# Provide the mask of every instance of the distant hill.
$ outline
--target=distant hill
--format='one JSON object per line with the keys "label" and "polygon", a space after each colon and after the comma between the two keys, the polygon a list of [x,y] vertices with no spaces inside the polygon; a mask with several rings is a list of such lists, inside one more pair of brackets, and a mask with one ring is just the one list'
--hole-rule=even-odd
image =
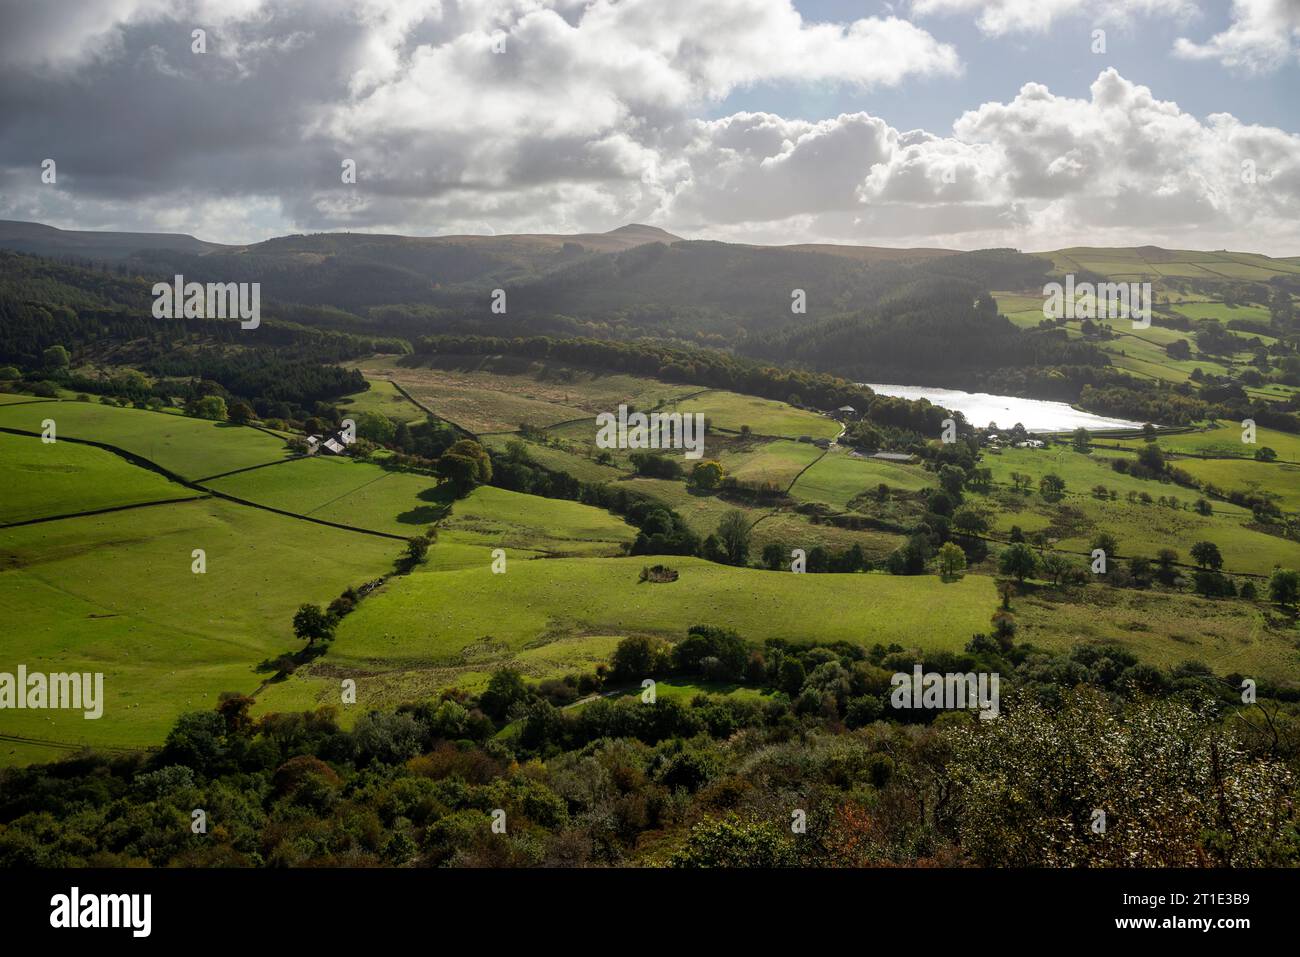
{"label": "distant hill", "polygon": [[[1300,263],[1245,253],[1168,250],[1153,246],[1125,248],[1075,247],[1032,255],[1010,250],[957,251],[939,248],[894,248],[830,244],[759,245],[684,239],[654,226],[634,223],[601,233],[411,236],[343,232],[287,235],[248,245],[223,245],[180,234],[70,231],[32,223],[0,222],[0,247],[47,257],[71,257],[109,264],[122,275],[137,275],[150,282],[180,274],[199,282],[260,282],[265,303],[280,305],[279,315],[307,325],[327,325],[343,331],[411,337],[433,333],[482,334],[490,324],[494,334],[553,334],[624,338],[644,335],[736,349],[744,342],[777,360],[786,349],[824,365],[853,361],[855,369],[869,367],[859,348],[844,343],[827,353],[829,338],[814,332],[814,344],[780,337],[835,318],[875,314],[894,297],[945,279],[968,284],[971,291],[1039,289],[1051,274],[1161,283],[1162,295],[1174,288],[1215,295],[1214,287],[1287,277],[1300,284]],[[506,313],[490,311],[495,289],[507,292]]]}
{"label": "distant hill", "polygon": [[[0,223],[0,247],[45,256],[72,257],[107,263],[151,281],[179,274],[198,282],[261,282],[264,302],[299,305],[308,312],[280,312],[302,322],[370,332],[376,322],[394,334],[415,335],[438,331],[479,332],[487,321],[499,332],[522,324],[530,332],[606,335],[651,335],[726,345],[757,335],[866,309],[894,290],[929,276],[956,277],[989,288],[1011,288],[1040,279],[1048,263],[1007,250],[984,253],[821,244],[770,246],[683,239],[657,227],[634,223],[604,233],[419,237],[349,232],[289,235],[247,245],[220,245],[181,235],[66,231],[36,224]],[[507,290],[507,315],[489,312],[492,290]],[[323,316],[322,310],[341,310],[343,315]]]}
{"label": "distant hill", "polygon": [[1223,251],[1172,250],[1149,245],[1136,247],[1074,247],[1033,254],[1051,260],[1055,269],[1063,273],[1091,273],[1116,281],[1141,281],[1162,282],[1197,281],[1210,283],[1266,281],[1278,276],[1300,277],[1300,257],[1277,259],[1259,254]]}
{"label": "distant hill", "polygon": [[814,252],[840,256],[864,262],[918,262],[960,254],[960,250],[924,247],[899,248],[834,244],[789,244],[777,248],[799,251]]}
{"label": "distant hill", "polygon": [[47,257],[77,256],[100,261],[115,262],[127,259],[138,253],[149,250],[175,250],[198,255],[226,248],[217,244],[205,242],[187,234],[65,230],[38,223],[0,220],[0,247]]}

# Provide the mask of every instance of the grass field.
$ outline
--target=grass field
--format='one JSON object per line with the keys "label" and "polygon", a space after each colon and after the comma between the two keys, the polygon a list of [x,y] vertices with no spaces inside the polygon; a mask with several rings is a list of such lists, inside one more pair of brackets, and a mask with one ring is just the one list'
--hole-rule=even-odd
{"label": "grass field", "polygon": [[[736,700],[761,702],[773,697],[774,692],[741,685],[679,679],[656,680],[655,689],[656,699],[673,700],[686,704],[698,695],[704,694]],[[643,693],[641,688],[628,690],[613,697],[638,697]],[[577,704],[575,708],[582,708],[583,704]]]}
{"label": "grass field", "polygon": [[1142,479],[1115,471],[1109,464],[1110,459],[1128,457],[1128,453],[1110,449],[1098,449],[1089,454],[1079,453],[1064,445],[1050,445],[1042,449],[1004,449],[1000,454],[983,456],[980,465],[992,469],[994,483],[1011,486],[1013,471],[1032,477],[1032,489],[1037,492],[1039,479],[1050,473],[1060,476],[1065,481],[1068,492],[1087,494],[1094,485],[1101,484],[1116,491],[1124,498],[1128,491],[1145,492],[1155,497],[1172,494],[1180,498],[1199,498],[1199,492],[1172,484]]}
{"label": "grass field", "polygon": [[84,439],[119,447],[158,464],[187,479],[194,480],[233,470],[280,460],[288,455],[283,440],[250,427],[238,426],[166,413],[71,401],[0,407],[0,426],[40,434],[43,419],[54,419],[57,437]]}
{"label": "grass field", "polygon": [[105,450],[67,442],[43,443],[39,438],[0,433],[0,485],[5,490],[0,497],[0,524],[64,515],[110,507],[197,496],[196,492],[168,480],[160,474],[140,468]]}
{"label": "grass field", "polygon": [[[1087,552],[1094,533],[1105,529],[1120,539],[1122,555],[1152,557],[1163,547],[1175,548],[1187,562],[1192,544],[1210,540],[1220,547],[1228,571],[1268,575],[1275,566],[1300,567],[1300,543],[1246,527],[1254,519],[1248,509],[1223,501],[1212,501],[1213,515],[1203,517],[1194,511],[1127,502],[1129,491],[1191,503],[1202,496],[1198,490],[1122,475],[1109,467],[1106,460],[1124,454],[1104,448],[1085,456],[1062,445],[1039,450],[1005,449],[999,456],[988,455],[981,461],[993,470],[996,483],[1008,484],[1013,470],[1032,476],[1034,494],[1018,500],[999,492],[992,528],[1003,534],[1016,524],[1025,532],[1049,529],[1061,549]],[[1294,509],[1300,496],[1300,480],[1295,466],[1242,461],[1175,458],[1173,464],[1203,481],[1212,481],[1223,490],[1265,488],[1278,493],[1283,508]],[[1060,504],[1046,504],[1037,493],[1037,481],[1050,471],[1061,476],[1067,483],[1067,496]],[[1099,484],[1116,491],[1119,498],[1103,502],[1090,496],[1092,487]],[[1221,441],[1222,434],[1202,433],[1211,442]],[[976,502],[991,501],[982,496],[970,496]],[[1194,436],[1169,436],[1194,442]]]}
{"label": "grass field", "polygon": [[689,386],[673,385],[649,378],[616,373],[604,374],[556,363],[545,363],[509,357],[471,356],[440,356],[418,360],[383,357],[363,362],[360,367],[369,380],[390,376],[436,414],[474,432],[514,432],[522,424],[543,427],[616,409],[621,402],[642,409],[697,390]]}
{"label": "grass field", "polygon": [[1237,600],[1207,600],[1188,594],[1111,588],[1092,584],[1085,589],[1039,590],[1016,599],[1012,608],[1021,624],[1020,637],[1040,647],[1063,651],[1079,643],[1116,643],[1148,663],[1167,668],[1193,659],[1210,666],[1219,675],[1234,673],[1294,683],[1300,666],[1296,630],[1272,625],[1259,607]]}
{"label": "grass field", "polygon": [[1108,530],[1118,539],[1121,559],[1137,556],[1153,559],[1162,548],[1175,548],[1184,562],[1191,563],[1190,550],[1199,541],[1211,541],[1221,549],[1225,570],[1268,576],[1275,566],[1300,568],[1300,543],[1244,527],[1239,520],[1221,515],[1199,516],[1195,511],[1129,503],[1124,499],[1103,502],[1086,496],[1074,496],[1057,505],[1047,505],[1036,495],[1026,500],[1026,510],[1016,514],[1002,512],[993,526],[1000,533],[1007,533],[1014,524],[1026,532],[1049,528],[1058,548],[1077,553],[1088,553],[1095,533]]}
{"label": "grass field", "polygon": [[[1229,456],[1253,459],[1255,452],[1262,447],[1269,447],[1278,453],[1279,461],[1300,462],[1300,437],[1266,428],[1256,428],[1256,443],[1252,445],[1241,442],[1243,431],[1238,423],[1179,434],[1162,435],[1156,440],[1162,449],[1173,452],[1220,456]],[[1104,439],[1105,444],[1113,444],[1136,450],[1145,445],[1145,441],[1141,438],[1120,440]]]}
{"label": "grass field", "polygon": [[[1174,311],[1190,319],[1199,321],[1214,319],[1226,325],[1229,320],[1239,319],[1262,323],[1267,326],[1271,320],[1270,312],[1266,307],[1254,304],[1247,304],[1231,306],[1221,302],[1188,302],[1175,305]],[[1238,334],[1251,335],[1239,331]]]}
{"label": "grass field", "polygon": [[770,541],[787,548],[801,547],[807,551],[819,545],[834,551],[842,551],[856,544],[862,548],[866,556],[873,560],[881,559],[905,543],[905,536],[874,530],[854,530],[825,523],[813,524],[807,516],[788,510],[767,514],[751,530],[751,551],[756,557]]}
{"label": "grass field", "polygon": [[728,475],[745,482],[770,483],[785,489],[801,471],[823,455],[823,450],[812,444],[788,440],[777,440],[768,442],[756,442],[722,455],[720,460]]}
{"label": "grass field", "polygon": [[1177,460],[1176,464],[1202,482],[1212,483],[1224,492],[1236,490],[1274,495],[1281,509],[1291,512],[1300,511],[1300,466],[1280,463],[1264,463],[1252,461],[1207,460],[1185,458]]}
{"label": "grass field", "polygon": [[518,435],[497,435],[483,436],[483,443],[494,451],[504,451],[510,442],[519,441],[524,443],[530,459],[546,468],[570,473],[581,481],[592,482],[612,481],[624,477],[627,473],[619,468],[600,464],[580,452],[586,447],[574,442],[574,448],[559,448],[521,439]]}
{"label": "grass field", "polygon": [[464,545],[475,545],[485,548],[484,565],[490,561],[490,549],[498,548],[556,555],[619,555],[625,543],[630,544],[636,537],[637,529],[612,513],[576,502],[536,497],[483,485],[452,505],[451,515],[439,524],[440,545],[444,531],[451,534],[450,541]]}
{"label": "grass field", "polygon": [[239,473],[210,481],[206,486],[242,499],[312,517],[360,528],[409,536],[422,533],[445,512],[445,502],[433,493],[437,479],[415,474],[388,471],[376,465],[321,455]]}
{"label": "grass field", "polygon": [[841,432],[841,424],[829,418],[772,400],[714,389],[670,405],[667,410],[688,413],[703,413],[713,428],[739,432],[742,426],[748,425],[754,434],[797,439],[802,436],[833,439]]}
{"label": "grass field", "polygon": [[[475,686],[495,667],[519,662],[537,677],[572,670],[577,656],[604,654],[620,636],[649,632],[676,640],[694,623],[715,623],[733,627],[751,642],[779,636],[793,640],[846,640],[865,645],[896,642],[906,647],[959,650],[974,632],[984,629],[997,600],[992,579],[974,576],[943,584],[936,576],[896,577],[881,575],[805,575],[732,568],[689,558],[667,559],[681,577],[671,584],[637,584],[645,558],[548,560],[510,564],[507,574],[493,575],[487,566],[459,571],[420,571],[389,584],[344,621],[329,655],[311,668],[320,695],[334,692],[337,675],[355,675],[368,690],[367,704],[391,703],[451,685]],[[539,653],[550,645],[577,639],[578,646],[559,649],[560,670],[548,672],[553,663]],[[272,695],[301,695],[310,678],[303,676],[292,689],[276,689]],[[595,636],[597,643],[585,646],[581,639]]]}
{"label": "grass field", "polygon": [[856,457],[843,449],[837,447],[801,475],[791,490],[791,495],[798,500],[823,503],[842,509],[856,496],[867,490],[885,484],[895,489],[914,491],[936,485],[934,476],[918,466],[862,457]]}
{"label": "grass field", "polygon": [[410,423],[425,421],[427,414],[398,391],[392,382],[381,378],[370,380],[370,389],[342,398],[336,403],[345,416],[355,416],[363,412],[372,412],[384,415],[394,420]]}
{"label": "grass field", "polygon": [[[159,745],[179,712],[210,709],[221,690],[254,691],[265,677],[254,669],[263,660],[301,647],[290,629],[293,613],[301,602],[328,603],[343,590],[391,571],[401,543],[326,527],[212,499],[44,523],[0,531],[0,612],[6,623],[4,671],[23,663],[31,670],[104,672],[105,714],[95,721],[69,711],[6,711],[3,728],[8,734],[73,742],[127,746]],[[206,574],[192,573],[192,549],[206,551]]]}
{"label": "grass field", "polygon": [[635,539],[636,529],[607,511],[570,501],[541,498],[488,486],[479,487],[463,499],[452,501],[437,486],[434,478],[417,474],[387,471],[376,465],[320,456],[240,473],[210,482],[212,488],[249,501],[353,527],[407,536],[418,535],[436,524],[449,543],[478,547],[475,553],[488,557],[491,548],[523,549],[532,554],[621,554],[621,544]]}
{"label": "grass field", "polygon": [[1285,259],[1274,259],[1256,254],[1221,251],[1217,252],[1182,250],[1169,250],[1147,246],[1128,248],[1101,248],[1075,247],[1035,254],[1050,260],[1056,269],[1064,273],[1087,270],[1117,281],[1140,279],[1155,281],[1167,278],[1192,278],[1225,281],[1246,280],[1267,280],[1275,276],[1294,275],[1296,266]]}

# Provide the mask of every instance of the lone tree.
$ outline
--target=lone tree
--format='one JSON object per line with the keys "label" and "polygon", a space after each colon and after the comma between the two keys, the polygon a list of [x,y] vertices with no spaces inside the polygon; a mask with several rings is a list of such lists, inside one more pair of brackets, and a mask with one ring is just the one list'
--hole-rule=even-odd
{"label": "lone tree", "polygon": [[1040,495],[1046,502],[1057,502],[1064,496],[1066,485],[1061,477],[1053,473],[1049,473],[1041,478],[1039,484]]}
{"label": "lone tree", "polygon": [[193,406],[195,416],[216,421],[224,421],[227,417],[227,407],[224,399],[217,395],[208,395],[197,400]]}
{"label": "lone tree", "polygon": [[714,460],[707,460],[697,463],[694,467],[691,474],[691,482],[694,486],[703,490],[714,490],[721,486],[725,473],[721,464]]}
{"label": "lone tree", "polygon": [[417,564],[423,561],[427,555],[429,548],[429,539],[424,536],[416,536],[408,539],[405,554],[412,564]]}
{"label": "lone tree", "polygon": [[1193,545],[1190,551],[1192,557],[1197,563],[1199,567],[1216,571],[1222,567],[1223,561],[1220,551],[1214,543],[1206,541],[1201,541]]}
{"label": "lone tree", "polygon": [[309,647],[313,646],[316,640],[328,641],[333,638],[336,625],[335,618],[324,611],[317,604],[303,604],[294,615],[293,624],[295,635],[301,640],[306,640]]}
{"label": "lone tree", "polygon": [[967,563],[964,551],[959,546],[952,542],[945,542],[938,551],[938,560],[941,577],[947,579],[955,578],[962,571],[966,568]]}
{"label": "lone tree", "polygon": [[1269,595],[1271,600],[1277,604],[1286,608],[1294,608],[1300,600],[1300,573],[1294,570],[1276,568],[1271,575],[1269,582]]}
{"label": "lone tree", "polygon": [[64,346],[57,344],[50,346],[43,351],[42,356],[43,365],[45,370],[51,372],[66,370],[70,363],[70,356],[68,351]]}
{"label": "lone tree", "polygon": [[247,404],[241,401],[237,401],[230,405],[227,415],[229,421],[236,424],[245,425],[252,421],[255,417],[254,410]]}
{"label": "lone tree", "polygon": [[718,526],[717,535],[727,562],[732,565],[743,566],[747,563],[750,538],[749,525],[743,512],[733,509],[724,514]]}
{"label": "lone tree", "polygon": [[487,453],[479,443],[468,439],[463,439],[456,442],[437,460],[435,472],[449,486],[457,497],[462,497],[478,486],[490,482],[492,475],[491,461]]}
{"label": "lone tree", "polygon": [[1038,561],[1036,554],[1029,546],[1023,543],[1017,543],[1011,545],[1001,553],[1000,562],[1000,567],[1003,574],[1014,576],[1018,582],[1023,582],[1025,578],[1033,575],[1037,569]]}

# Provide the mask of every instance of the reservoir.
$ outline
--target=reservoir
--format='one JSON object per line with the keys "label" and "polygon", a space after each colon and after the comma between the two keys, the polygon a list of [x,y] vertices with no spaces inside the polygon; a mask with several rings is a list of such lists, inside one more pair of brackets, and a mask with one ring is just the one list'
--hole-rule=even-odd
{"label": "reservoir", "polygon": [[994,422],[1002,429],[1009,429],[1018,422],[1031,432],[1071,431],[1081,426],[1090,430],[1141,428],[1142,423],[1105,417],[1076,409],[1062,402],[927,387],[864,383],[878,394],[915,400],[923,398],[950,410],[962,412],[971,426],[982,428]]}

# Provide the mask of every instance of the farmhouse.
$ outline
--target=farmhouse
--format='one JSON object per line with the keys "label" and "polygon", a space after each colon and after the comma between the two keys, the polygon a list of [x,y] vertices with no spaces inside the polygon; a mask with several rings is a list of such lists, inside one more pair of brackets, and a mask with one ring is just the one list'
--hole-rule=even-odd
{"label": "farmhouse", "polygon": [[307,437],[308,454],[315,454],[321,451],[334,455],[348,455],[347,445],[351,444],[344,432],[340,430],[333,433],[327,437],[312,435]]}

